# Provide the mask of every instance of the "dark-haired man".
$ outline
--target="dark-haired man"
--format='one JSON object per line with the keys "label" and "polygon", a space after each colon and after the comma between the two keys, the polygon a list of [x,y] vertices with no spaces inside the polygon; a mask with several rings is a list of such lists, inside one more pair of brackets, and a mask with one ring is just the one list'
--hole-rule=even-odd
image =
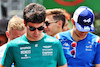
{"label": "dark-haired man", "polygon": [[3,58],[1,64],[2,64],[1,67],[3,66],[8,67],[10,67],[11,63],[14,62],[16,66],[17,67],[56,67],[58,65],[60,67],[67,67],[66,59],[65,58],[62,47],[60,41],[52,37],[47,35],[44,33],[43,33],[45,17],[46,17],[45,8],[45,7],[39,4],[33,3],[32,3],[28,5],[24,8],[24,12],[23,16],[26,29],[26,33],[22,36],[11,41],[7,44],[7,47]]}

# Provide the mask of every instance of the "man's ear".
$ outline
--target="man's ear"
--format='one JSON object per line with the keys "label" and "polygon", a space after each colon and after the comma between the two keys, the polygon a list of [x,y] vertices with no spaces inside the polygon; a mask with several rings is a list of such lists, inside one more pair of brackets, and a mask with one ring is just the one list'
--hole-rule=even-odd
{"label": "man's ear", "polygon": [[24,22],[24,23],[26,27],[25,19]]}
{"label": "man's ear", "polygon": [[71,18],[72,24],[75,25],[75,23],[73,19],[74,18]]}
{"label": "man's ear", "polygon": [[60,19],[58,22],[58,27],[62,27],[63,23],[62,19],[61,21]]}
{"label": "man's ear", "polygon": [[9,38],[9,32],[7,30],[6,33],[7,38]]}

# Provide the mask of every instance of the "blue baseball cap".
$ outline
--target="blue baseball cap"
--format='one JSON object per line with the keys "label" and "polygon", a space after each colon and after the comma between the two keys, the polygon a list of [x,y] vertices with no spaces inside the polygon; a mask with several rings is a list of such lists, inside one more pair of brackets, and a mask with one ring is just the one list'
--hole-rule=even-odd
{"label": "blue baseball cap", "polygon": [[76,9],[73,15],[73,19],[75,23],[77,29],[82,32],[94,32],[95,30],[93,22],[94,20],[94,14],[92,10],[88,7],[84,6],[80,6],[80,7]]}

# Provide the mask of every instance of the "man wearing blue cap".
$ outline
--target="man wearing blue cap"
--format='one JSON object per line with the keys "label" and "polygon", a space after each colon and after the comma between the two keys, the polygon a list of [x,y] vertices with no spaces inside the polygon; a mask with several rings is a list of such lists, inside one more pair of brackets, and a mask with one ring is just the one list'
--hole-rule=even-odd
{"label": "man wearing blue cap", "polygon": [[65,56],[67,60],[68,67],[91,67],[95,66],[96,67],[100,67],[100,42],[99,44],[100,40],[99,36],[96,35],[90,32],[94,32],[95,31],[93,22],[94,20],[94,16],[93,11],[89,8],[85,6],[80,6],[82,7],[77,8],[75,12],[74,13],[73,18],[71,20],[73,24],[73,29],[68,31],[59,33],[56,35],[54,36],[61,41],[63,48]]}

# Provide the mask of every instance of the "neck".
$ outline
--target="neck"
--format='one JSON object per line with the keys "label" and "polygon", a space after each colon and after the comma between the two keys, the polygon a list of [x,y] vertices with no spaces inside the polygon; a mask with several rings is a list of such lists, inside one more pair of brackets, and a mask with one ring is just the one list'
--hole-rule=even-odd
{"label": "neck", "polygon": [[53,34],[49,35],[53,37],[56,35],[56,34],[62,32],[62,28],[57,29]]}
{"label": "neck", "polygon": [[54,35],[52,35],[53,38],[55,34],[56,35],[58,33],[63,32],[62,29],[63,28],[59,29],[58,30]]}
{"label": "neck", "polygon": [[84,39],[85,37],[86,39],[86,35],[84,38],[80,38],[73,29],[71,32],[71,34],[72,38],[77,42]]}

